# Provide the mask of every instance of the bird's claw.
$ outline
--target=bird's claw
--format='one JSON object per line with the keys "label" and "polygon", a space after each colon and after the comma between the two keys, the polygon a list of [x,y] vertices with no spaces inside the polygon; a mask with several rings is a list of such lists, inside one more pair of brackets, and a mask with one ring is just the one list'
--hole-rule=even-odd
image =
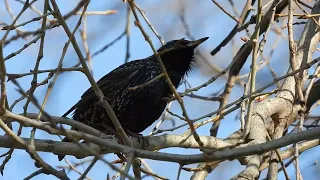
{"label": "bird's claw", "polygon": [[148,146],[149,146],[149,142],[147,137],[145,137],[141,134],[134,133],[130,131],[127,131],[128,135],[132,136],[133,137],[137,138],[139,144],[141,144],[143,149]]}

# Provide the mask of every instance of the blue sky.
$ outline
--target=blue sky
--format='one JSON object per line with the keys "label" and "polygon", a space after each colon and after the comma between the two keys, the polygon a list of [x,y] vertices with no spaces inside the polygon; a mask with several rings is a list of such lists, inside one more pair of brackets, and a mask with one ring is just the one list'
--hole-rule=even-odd
{"label": "blue sky", "polygon": [[[222,68],[226,67],[232,59],[232,49],[230,43],[213,57],[208,54],[229,32],[236,23],[224,14],[210,1],[180,0],[185,4],[186,20],[189,25],[191,34],[196,38],[208,36],[208,40],[199,47],[211,63],[216,64]],[[87,11],[102,11],[112,9],[118,10],[117,14],[110,16],[88,16],[88,42],[90,51],[94,52],[110,42],[124,31],[126,20],[126,6],[120,1],[92,1]],[[167,0],[163,1],[155,0],[153,1],[136,1],[144,10],[156,29],[165,41],[186,37],[185,31],[179,18],[179,0]],[[61,115],[77,102],[82,94],[90,85],[85,76],[78,72],[68,72],[60,75],[54,87],[45,110],[50,114],[57,116]],[[94,58],[92,63],[95,80],[99,80],[104,75],[123,63],[125,58],[125,38],[123,38],[107,50]],[[62,48],[67,40],[65,33],[62,28],[55,28],[46,33],[44,56],[38,69],[51,69],[56,67],[62,52]],[[16,150],[7,166],[1,179],[22,179],[36,170],[34,162],[25,151]],[[20,54],[6,62],[8,73],[23,73],[33,69],[37,57],[39,42],[32,45]],[[141,34],[138,28],[131,23],[131,29],[130,60],[144,58],[152,54],[151,49]],[[309,179],[315,179],[320,167],[318,164],[312,165],[318,158],[319,148],[314,148],[302,154],[300,158],[302,175]],[[185,98],[185,104],[190,118],[195,118],[218,109],[218,103]],[[271,63],[278,75],[282,75],[287,71],[288,50],[286,41],[282,40],[272,58]],[[221,164],[208,178],[229,179],[245,168],[236,161],[228,161]],[[199,62],[187,79],[193,87],[202,84],[213,75],[212,70]],[[147,161],[154,172],[170,179],[176,179],[178,165],[172,163],[151,161]],[[227,116],[222,122],[218,137],[226,137],[240,127],[237,117],[239,110]],[[88,175],[91,179],[105,179],[108,172],[111,176],[116,173],[112,171],[104,164],[99,161]],[[223,88],[226,80],[222,77],[210,85],[196,93],[200,95],[209,95]],[[31,37],[26,40],[21,39],[11,43],[4,48],[5,56],[15,51],[33,38]],[[77,63],[77,57],[71,45],[64,60],[63,67],[69,67]],[[258,72],[257,81],[259,86],[272,81],[270,73],[265,69]],[[49,153],[40,153],[41,157],[47,162],[54,166],[66,164],[57,160],[57,156]],[[57,0],[63,14],[71,10],[78,1],[74,0],[65,1]],[[8,92],[9,104],[20,96],[13,85],[8,82]],[[11,23],[10,18],[5,10],[4,2],[0,2],[0,21]],[[199,153],[199,151],[185,149],[174,148],[161,151],[166,152],[188,154]],[[267,57],[275,40],[275,34],[271,32],[264,52]],[[229,102],[236,99],[242,95],[243,89],[237,85],[233,90]],[[36,90],[35,95],[41,103],[47,88],[46,84]],[[24,22],[38,15],[28,9],[18,23]],[[25,90],[29,89],[32,76],[18,79]],[[58,137],[49,135],[41,131],[37,131],[36,137],[42,139],[51,139],[58,140]],[[160,43],[144,22],[143,24],[156,47],[160,47]],[[19,12],[21,5],[15,1],[9,1],[14,14]],[[21,28],[26,31],[41,27],[38,21]],[[79,16],[74,16],[67,21],[70,28],[74,28]],[[199,128],[198,133],[202,135],[208,135],[210,126]],[[236,49],[243,44],[239,37],[246,35],[242,33],[235,37]],[[14,112],[18,113],[22,112],[24,103],[20,103],[15,107]],[[171,110],[179,115],[180,111],[178,104],[174,103]],[[40,175],[33,179],[57,179],[52,176]],[[288,169],[292,179],[295,179],[294,166],[291,165]],[[181,179],[188,179],[192,173],[182,171]],[[250,70],[247,62],[240,74],[245,74]],[[38,9],[42,10],[43,0],[39,0],[35,5]],[[23,132],[22,137],[29,137],[30,129],[26,128]],[[171,127],[171,122],[166,122],[161,125],[162,129]],[[78,177],[76,173],[70,172],[69,177],[74,180]],[[112,162],[116,157],[110,154],[105,157]],[[34,106],[30,105],[29,112],[38,112]],[[183,128],[174,132],[174,134],[183,133],[187,128]],[[79,160],[68,156],[68,160],[72,162],[79,162]],[[301,32],[301,27],[297,27],[296,40]],[[88,164],[79,167],[79,171],[84,171]],[[143,132],[147,135],[153,127],[152,126]],[[81,38],[77,35],[78,43],[82,46]],[[284,179],[283,173],[279,173],[279,179]],[[44,74],[38,77],[43,79],[48,75]],[[0,153],[6,152],[8,149],[0,149]],[[176,124],[182,123],[179,119],[175,119]],[[185,88],[181,86],[178,90],[182,92]],[[222,3],[227,8],[229,3]],[[260,178],[265,178],[264,171]],[[187,167],[194,167],[194,164]],[[14,35],[14,31],[9,35]],[[153,179],[149,177],[145,179]]]}

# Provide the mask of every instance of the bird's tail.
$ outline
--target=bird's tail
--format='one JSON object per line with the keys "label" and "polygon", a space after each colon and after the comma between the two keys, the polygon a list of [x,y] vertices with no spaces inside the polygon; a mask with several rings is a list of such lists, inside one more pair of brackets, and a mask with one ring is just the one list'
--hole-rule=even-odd
{"label": "bird's tail", "polygon": [[[66,156],[64,155],[58,155],[59,162],[60,161]],[[66,136],[62,141],[63,142],[70,142],[67,138]]]}

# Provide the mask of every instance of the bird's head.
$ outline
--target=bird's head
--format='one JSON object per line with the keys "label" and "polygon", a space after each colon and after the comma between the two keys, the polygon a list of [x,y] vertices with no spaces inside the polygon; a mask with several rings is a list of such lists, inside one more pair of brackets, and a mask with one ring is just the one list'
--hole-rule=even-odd
{"label": "bird's head", "polygon": [[205,37],[194,41],[184,40],[186,39],[173,40],[168,42],[157,50],[165,66],[168,70],[170,69],[179,72],[185,73],[189,71],[191,66],[191,62],[195,60],[194,57],[194,51],[197,46],[208,39],[208,37]]}

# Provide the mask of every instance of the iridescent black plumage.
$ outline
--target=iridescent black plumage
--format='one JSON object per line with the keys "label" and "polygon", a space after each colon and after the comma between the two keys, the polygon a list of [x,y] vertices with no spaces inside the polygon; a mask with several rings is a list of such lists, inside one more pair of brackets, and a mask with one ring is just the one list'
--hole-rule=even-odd
{"label": "iridescent black plumage", "polygon": [[[158,79],[154,82],[146,86],[132,90],[128,89],[145,83],[153,79],[163,72],[155,56],[153,55],[144,59],[132,61],[124,64],[115,69],[100,79],[97,83],[113,109],[124,130],[133,133],[140,133],[157,120],[164,110],[167,104],[166,98],[171,96],[172,93],[164,77]],[[158,51],[165,66],[169,76],[174,86],[178,87],[182,79],[190,69],[192,61],[194,60],[194,50],[197,46],[208,38],[207,37],[194,41],[190,41],[182,39],[170,41],[159,49]],[[81,96],[81,100],[66,113],[65,116],[75,109],[73,119],[79,121],[107,134],[111,134],[110,129],[113,125],[104,108],[98,104],[98,100],[92,88],[90,88]]]}

